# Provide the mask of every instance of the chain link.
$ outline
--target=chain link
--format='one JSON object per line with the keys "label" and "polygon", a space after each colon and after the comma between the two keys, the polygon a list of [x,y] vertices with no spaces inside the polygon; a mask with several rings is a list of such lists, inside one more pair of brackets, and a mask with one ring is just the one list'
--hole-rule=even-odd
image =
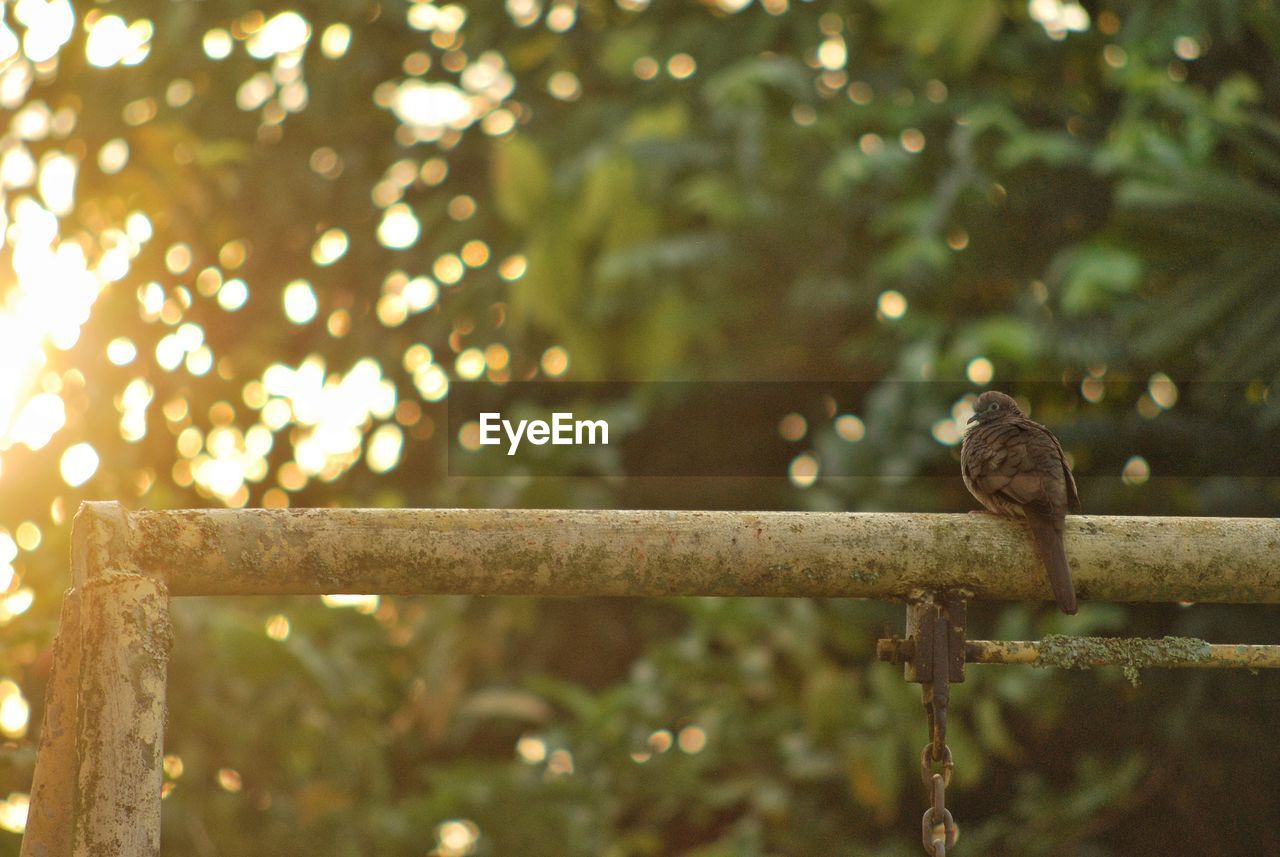
{"label": "chain link", "polygon": [[[944,744],[937,759],[933,759],[934,749],[932,742],[924,747],[921,756],[921,768],[922,780],[931,793],[931,804],[922,817],[922,840],[925,852],[932,857],[945,857],[947,851],[955,845],[960,833],[951,813],[945,806],[945,790],[950,781],[954,765],[950,749]],[[941,762],[942,767],[941,773],[931,771],[933,761]]]}
{"label": "chain link", "polygon": [[931,789],[933,780],[932,761],[940,762],[942,766],[941,776],[945,787],[950,784],[954,763],[949,746],[943,745],[941,754],[936,757],[932,754],[933,747],[932,743],[925,746],[921,754],[921,778],[924,786]]}

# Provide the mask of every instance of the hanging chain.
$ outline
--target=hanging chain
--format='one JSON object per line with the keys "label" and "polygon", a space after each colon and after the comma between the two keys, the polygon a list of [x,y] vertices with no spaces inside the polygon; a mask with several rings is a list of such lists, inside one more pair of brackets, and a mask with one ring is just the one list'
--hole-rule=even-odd
{"label": "hanging chain", "polygon": [[[922,840],[925,852],[932,857],[945,857],[948,850],[955,844],[958,837],[958,828],[949,809],[945,805],[945,788],[949,784],[954,766],[950,749],[943,743],[940,758],[932,759],[933,743],[924,746],[921,756],[921,774],[923,783],[931,792],[931,804],[922,817]],[[941,773],[932,771],[933,762],[941,762]]]}
{"label": "hanging chain", "polygon": [[922,697],[928,720],[929,740],[921,752],[921,779],[930,796],[930,804],[922,818],[922,843],[928,857],[944,857],[957,841],[959,831],[951,812],[945,805],[945,791],[951,780],[954,764],[946,739],[950,683],[964,680],[966,604],[960,593],[944,593],[939,596],[929,596],[908,605],[907,639],[886,638],[877,645],[881,660],[904,664],[905,679],[922,685]]}
{"label": "hanging chain", "polygon": [[1051,636],[1035,642],[965,640],[966,593],[959,591],[920,594],[907,604],[906,638],[897,637],[887,625],[884,637],[877,642],[877,659],[904,667],[904,679],[922,685],[922,698],[928,719],[929,741],[921,753],[920,773],[931,802],[922,819],[922,843],[928,857],[943,857],[956,845],[959,829],[945,802],[945,793],[955,766],[946,741],[950,683],[963,682],[965,661],[976,663],[1030,664],[1068,668],[1103,666],[1213,667],[1280,668],[1280,645],[1215,645],[1195,638],[1167,637],[1158,640]]}

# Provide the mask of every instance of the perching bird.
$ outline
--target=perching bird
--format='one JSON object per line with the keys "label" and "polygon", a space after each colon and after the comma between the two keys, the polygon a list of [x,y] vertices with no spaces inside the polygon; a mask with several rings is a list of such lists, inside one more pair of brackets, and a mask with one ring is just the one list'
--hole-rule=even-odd
{"label": "perching bird", "polygon": [[1029,525],[1037,553],[1045,567],[1056,602],[1065,614],[1077,613],[1077,603],[1063,544],[1064,517],[1067,511],[1080,512],[1080,503],[1073,475],[1058,441],[1048,428],[1026,418],[1012,398],[1002,392],[986,391],[975,402],[975,410],[961,448],[962,477],[970,493],[988,510],[1002,516],[1025,519]]}

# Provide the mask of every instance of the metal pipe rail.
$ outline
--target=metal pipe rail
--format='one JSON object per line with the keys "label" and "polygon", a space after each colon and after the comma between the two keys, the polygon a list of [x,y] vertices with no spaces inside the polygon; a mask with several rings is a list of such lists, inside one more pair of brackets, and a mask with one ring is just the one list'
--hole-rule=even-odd
{"label": "metal pipe rail", "polygon": [[1211,644],[1196,638],[1170,637],[1159,639],[1141,639],[1098,637],[1071,637],[1054,635],[1038,641],[998,641],[972,640],[964,643],[967,663],[1018,665],[1084,669],[1109,666],[1144,668],[1280,669],[1280,645],[1254,644]]}
{"label": "metal pipe rail", "polygon": [[[22,857],[155,857],[159,854],[161,769],[167,656],[170,643],[168,596],[344,593],[569,596],[786,596],[915,600],[927,593],[947,591],[978,599],[1044,601],[1051,595],[1027,532],[1017,523],[987,515],[742,512],[331,509],[127,511],[116,502],[83,503],[72,532],[72,579],[57,638]],[[1280,603],[1280,519],[1172,518],[1073,516],[1066,520],[1065,542],[1078,593],[1083,600]],[[973,661],[1002,662],[1031,658],[1032,648],[1001,650],[974,648]]]}
{"label": "metal pipe rail", "polygon": [[[574,596],[749,596],[902,599],[924,591],[963,590],[976,599],[1040,601],[1049,597],[1044,571],[1021,524],[985,514],[424,509],[337,509],[126,511],[116,503],[85,503],[73,532],[76,587],[107,570],[136,573],[162,581],[173,595],[323,594],[342,593]],[[1280,603],[1280,519],[1071,516],[1066,521],[1065,543],[1076,587],[1082,601]]]}

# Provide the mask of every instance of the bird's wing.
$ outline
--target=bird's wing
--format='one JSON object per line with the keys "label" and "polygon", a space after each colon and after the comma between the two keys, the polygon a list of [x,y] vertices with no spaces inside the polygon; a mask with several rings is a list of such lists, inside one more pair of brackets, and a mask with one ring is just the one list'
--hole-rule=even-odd
{"label": "bird's wing", "polygon": [[1073,474],[1060,443],[1056,437],[1047,427],[1028,420],[1028,424],[1035,427],[1041,434],[1051,442],[1054,454],[1050,461],[1056,473],[1060,469],[1064,483],[1066,508],[1075,513],[1080,513],[1082,508]]}
{"label": "bird's wing", "polygon": [[1057,451],[1053,441],[1021,421],[1009,421],[984,427],[979,440],[965,460],[966,471],[972,484],[983,493],[1003,498],[1024,508],[1029,512],[1053,516],[1056,507],[1061,507],[1065,502],[1055,503],[1055,487],[1061,490],[1061,483],[1054,485],[1054,465],[1057,461]]}
{"label": "bird's wing", "polygon": [[1065,456],[1061,455],[1061,449],[1059,448],[1061,462],[1066,484],[1068,509],[1072,512],[1078,514],[1082,512],[1082,505],[1080,501],[1074,476],[1069,465],[1066,462]]}

